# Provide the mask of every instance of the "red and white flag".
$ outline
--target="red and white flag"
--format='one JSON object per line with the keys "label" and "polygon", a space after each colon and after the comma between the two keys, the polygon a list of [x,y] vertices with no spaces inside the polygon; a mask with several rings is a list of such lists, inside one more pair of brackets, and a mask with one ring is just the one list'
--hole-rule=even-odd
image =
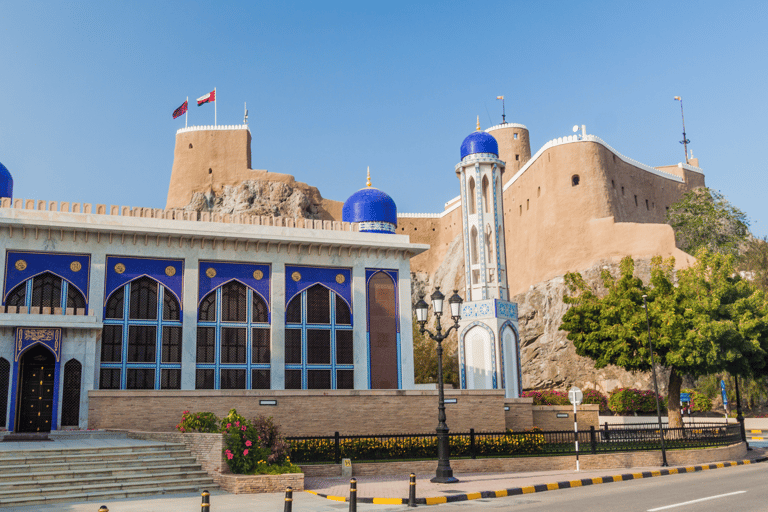
{"label": "red and white flag", "polygon": [[206,103],[215,102],[215,90],[197,99],[197,103],[199,107],[200,106]]}

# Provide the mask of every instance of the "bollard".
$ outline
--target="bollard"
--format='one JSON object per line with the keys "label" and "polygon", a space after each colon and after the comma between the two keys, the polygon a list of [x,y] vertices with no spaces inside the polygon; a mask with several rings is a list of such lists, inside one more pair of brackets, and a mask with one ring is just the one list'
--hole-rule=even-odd
{"label": "bollard", "polygon": [[416,476],[413,472],[410,475],[410,486],[409,492],[408,507],[416,507]]}
{"label": "bollard", "polygon": [[352,478],[350,481],[350,494],[349,501],[350,503],[349,508],[349,512],[357,512],[357,498],[356,479]]}
{"label": "bollard", "polygon": [[201,508],[201,512],[209,512],[210,510],[210,494],[208,490],[204,490],[201,494],[202,500]]}
{"label": "bollard", "polygon": [[292,500],[293,502],[292,495],[292,487],[287,487],[286,490],[285,497],[285,501],[284,512],[292,512]]}
{"label": "bollard", "polygon": [[109,512],[109,510],[106,505],[102,505],[99,509],[99,512]]}

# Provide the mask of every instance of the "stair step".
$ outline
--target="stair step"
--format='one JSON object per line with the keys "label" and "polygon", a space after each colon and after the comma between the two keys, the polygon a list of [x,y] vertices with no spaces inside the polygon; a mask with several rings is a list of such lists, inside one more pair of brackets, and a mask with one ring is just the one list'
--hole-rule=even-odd
{"label": "stair step", "polygon": [[68,495],[86,492],[105,491],[117,491],[137,489],[148,487],[171,487],[181,485],[196,485],[207,486],[215,483],[211,477],[206,474],[199,475],[195,478],[184,478],[184,475],[174,475],[178,478],[167,478],[150,480],[128,481],[116,479],[110,482],[79,483],[72,486],[43,486],[7,491],[0,491],[0,502],[4,503],[6,497],[18,497],[48,495]]}
{"label": "stair step", "polygon": [[71,503],[109,499],[125,499],[168,494],[191,493],[197,493],[204,489],[211,491],[219,489],[217,484],[209,484],[199,485],[193,484],[168,487],[161,487],[157,486],[118,492],[106,491],[101,491],[86,493],[78,493],[66,495],[48,495],[44,497],[37,496],[23,497],[9,497],[2,500],[2,507],[13,506],[19,507],[67,502]]}
{"label": "stair step", "polygon": [[168,450],[176,450],[187,451],[185,444],[175,443],[164,443],[162,444],[151,444],[127,445],[107,447],[69,448],[41,448],[6,451],[0,452],[0,461],[13,460],[21,458],[49,457],[54,456],[76,456],[101,455],[112,452],[117,453],[156,452],[162,452]]}
{"label": "stair step", "polygon": [[93,478],[114,477],[127,478],[137,474],[154,476],[159,473],[178,471],[193,471],[200,470],[200,465],[195,463],[188,464],[178,464],[132,467],[133,468],[112,467],[97,469],[90,469],[62,471],[53,471],[37,474],[16,473],[0,474],[0,487],[4,485],[11,485],[17,483],[26,483],[32,481],[54,481],[67,478],[68,477],[81,479],[86,478]]}
{"label": "stair step", "polygon": [[77,475],[67,474],[59,478],[49,479],[25,480],[5,481],[0,484],[0,491],[11,490],[19,490],[30,487],[61,486],[75,486],[90,483],[97,483],[102,482],[107,483],[117,481],[138,481],[142,480],[159,481],[176,476],[187,475],[194,478],[207,476],[207,472],[199,468],[199,466],[193,466],[194,469],[183,470],[178,468],[176,471],[162,471],[161,473],[147,472],[137,472],[129,474],[122,473],[114,471],[119,474],[97,475]]}
{"label": "stair step", "polygon": [[[50,462],[7,465],[0,465],[0,475],[11,473],[17,474],[38,473],[44,473],[49,471],[53,471],[107,468],[110,464],[114,465],[117,461],[105,458],[101,460],[76,462]],[[162,463],[167,464],[171,463],[176,464],[196,464],[195,458],[191,456],[183,457],[168,457],[146,458],[123,460],[118,461],[121,467],[135,467],[149,464]]]}

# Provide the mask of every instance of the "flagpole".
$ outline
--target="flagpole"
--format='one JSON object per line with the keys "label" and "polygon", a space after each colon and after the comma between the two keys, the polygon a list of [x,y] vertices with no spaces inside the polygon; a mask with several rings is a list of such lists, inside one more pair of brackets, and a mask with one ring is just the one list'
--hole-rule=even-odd
{"label": "flagpole", "polygon": [[215,117],[215,126],[217,126],[217,101],[218,99],[217,94],[216,87],[215,86],[214,91]]}
{"label": "flagpole", "polygon": [[188,102],[188,96],[185,103],[187,104],[187,109],[185,112],[185,128],[189,127],[188,126],[188,109],[189,111]]}

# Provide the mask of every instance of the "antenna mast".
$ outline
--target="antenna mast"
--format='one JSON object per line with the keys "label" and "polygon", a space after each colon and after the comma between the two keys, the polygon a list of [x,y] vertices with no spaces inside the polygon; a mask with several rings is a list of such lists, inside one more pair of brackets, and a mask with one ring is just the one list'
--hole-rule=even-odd
{"label": "antenna mast", "polygon": [[675,96],[674,99],[680,102],[681,108],[681,112],[683,131],[683,140],[679,142],[684,145],[685,157],[685,161],[687,165],[689,162],[688,154],[687,145],[690,141],[686,136],[685,126],[684,121],[684,115],[682,98],[679,96]]}
{"label": "antenna mast", "polygon": [[505,117],[505,109],[504,96],[497,96],[496,100],[501,100],[502,102],[502,124],[506,124]]}

